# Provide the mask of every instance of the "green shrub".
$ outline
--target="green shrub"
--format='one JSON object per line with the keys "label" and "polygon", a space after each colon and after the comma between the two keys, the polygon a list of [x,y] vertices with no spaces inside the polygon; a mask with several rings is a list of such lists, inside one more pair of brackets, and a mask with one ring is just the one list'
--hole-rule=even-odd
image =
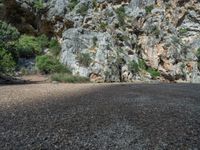
{"label": "green shrub", "polygon": [[153,79],[154,79],[159,76],[160,76],[160,74],[157,70],[152,68],[148,68],[147,71],[147,73],[148,71]]}
{"label": "green shrub", "polygon": [[44,4],[43,0],[35,0],[33,6],[35,9],[40,10],[44,8]]}
{"label": "green shrub", "polygon": [[179,31],[180,34],[184,34],[188,32],[188,29],[186,28],[180,28]]}
{"label": "green shrub", "polygon": [[138,63],[134,61],[130,62],[129,61],[128,68],[129,70],[135,73],[139,72],[139,70],[146,70],[147,69],[145,61],[143,59],[139,59],[138,62]]}
{"label": "green shrub", "polygon": [[41,73],[49,74],[50,73],[66,73],[64,72],[70,73],[70,70],[65,66],[58,61],[58,60],[51,56],[45,55],[41,56],[37,56],[36,59],[36,66]]}
{"label": "green shrub", "polygon": [[10,53],[4,49],[2,48],[0,48],[0,74],[3,75],[1,74],[6,74],[6,75],[11,73],[13,72],[15,67],[15,63]]}
{"label": "green shrub", "polygon": [[37,42],[40,46],[41,48],[45,48],[48,47],[49,43],[49,40],[47,36],[43,34],[44,35],[42,35],[35,37]]}
{"label": "green shrub", "polygon": [[128,64],[128,68],[131,72],[136,73],[140,72],[139,71],[139,67],[137,63],[138,62],[132,61],[131,60]]}
{"label": "green shrub", "polygon": [[12,73],[14,70],[15,66],[15,62],[13,58],[14,54],[13,45],[17,39],[18,39],[20,34],[19,33],[15,27],[13,27],[9,24],[0,20],[0,72],[1,76],[3,74],[7,75]]}
{"label": "green shrub", "polygon": [[0,20],[0,43],[5,44],[7,44],[7,42],[11,42],[17,40],[19,38],[20,34],[17,29],[9,24],[7,24],[7,23]]}
{"label": "green shrub", "polygon": [[74,76],[70,74],[58,73],[51,75],[51,79],[52,81],[56,81],[66,83],[82,83],[89,82],[89,78],[77,76]]}
{"label": "green shrub", "polygon": [[70,2],[68,6],[71,12],[73,10],[78,3],[78,0],[70,0]]}
{"label": "green shrub", "polygon": [[43,52],[44,48],[47,48],[49,46],[49,42],[48,38],[44,35],[39,36],[37,37],[26,35],[21,35],[17,43],[16,44],[17,49],[19,54],[19,57],[33,57],[37,55],[41,55]]}
{"label": "green shrub", "polygon": [[89,53],[81,53],[77,55],[77,58],[80,64],[86,67],[89,67],[90,63],[91,65],[92,60]]}
{"label": "green shrub", "polygon": [[101,30],[106,30],[106,29],[108,25],[107,23],[103,22],[101,22],[99,27],[100,27]]}
{"label": "green shrub", "polygon": [[147,6],[145,8],[146,14],[150,14],[151,12],[154,8],[154,6],[152,5]]}
{"label": "green shrub", "polygon": [[92,0],[93,7],[96,8],[97,6],[97,0]]}
{"label": "green shrub", "polygon": [[26,35],[22,35],[19,39],[17,43],[16,44],[17,49],[20,57],[33,57],[33,56],[42,54],[44,48],[48,46],[48,38],[44,35],[37,37]]}
{"label": "green shrub", "polygon": [[144,60],[143,59],[139,59],[138,62],[138,67],[143,70],[146,70],[146,64]]}
{"label": "green shrub", "polygon": [[80,15],[85,16],[86,15],[88,10],[88,6],[84,4],[83,3],[77,11],[77,13],[82,14]]}
{"label": "green shrub", "polygon": [[121,7],[118,8],[114,11],[116,12],[119,23],[119,25],[123,26],[125,21],[124,20],[125,16],[126,18],[125,9],[125,8],[121,6]]}
{"label": "green shrub", "polygon": [[53,38],[53,39],[50,40],[49,45],[49,49],[51,53],[55,56],[58,56],[60,54],[61,48],[61,47],[57,40]]}

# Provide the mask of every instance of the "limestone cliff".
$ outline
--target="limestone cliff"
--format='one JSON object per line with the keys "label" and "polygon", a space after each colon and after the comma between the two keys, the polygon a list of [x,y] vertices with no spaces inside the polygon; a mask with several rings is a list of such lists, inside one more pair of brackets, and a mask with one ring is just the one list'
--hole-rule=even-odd
{"label": "limestone cliff", "polygon": [[[7,19],[15,14],[14,24],[16,24],[21,31],[36,34],[40,32],[56,36],[60,42],[62,49],[60,57],[61,62],[69,66],[73,70],[73,74],[77,74],[90,77],[92,81],[101,82],[108,82],[142,80],[148,81],[154,79],[164,81],[182,81],[195,83],[200,82],[200,73],[198,63],[200,64],[196,54],[200,46],[200,0],[176,0],[172,1],[166,0],[34,0],[6,0],[4,9],[4,13],[1,18]],[[22,23],[24,27],[20,26]],[[16,14],[22,14],[19,16]]]}

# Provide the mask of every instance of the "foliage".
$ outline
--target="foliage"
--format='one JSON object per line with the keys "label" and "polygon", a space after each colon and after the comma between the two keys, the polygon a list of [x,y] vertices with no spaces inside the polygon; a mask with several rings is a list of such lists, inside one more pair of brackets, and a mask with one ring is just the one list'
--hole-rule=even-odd
{"label": "foliage", "polygon": [[180,28],[179,31],[180,34],[184,34],[188,32],[188,29],[186,28]]}
{"label": "foliage", "polygon": [[100,25],[100,29],[102,30],[106,30],[106,29],[108,25],[107,23],[103,22],[101,22]]}
{"label": "foliage", "polygon": [[17,29],[9,24],[7,24],[7,23],[0,20],[0,44],[1,46],[5,45],[4,46],[10,43],[11,42],[15,41],[16,40],[19,38],[20,34]]}
{"label": "foliage", "polygon": [[148,71],[153,79],[154,79],[159,76],[160,76],[160,74],[157,70],[152,68],[148,68],[147,71],[147,73]]}
{"label": "foliage", "polygon": [[9,74],[13,72],[15,65],[15,63],[10,53],[4,49],[2,48],[0,48],[0,74]]}
{"label": "foliage", "polygon": [[143,59],[139,59],[138,62],[138,67],[143,70],[146,70],[146,64],[144,60]]}
{"label": "foliage", "polygon": [[19,54],[19,57],[33,57],[33,56],[42,54],[43,49],[46,47],[47,47],[48,41],[47,37],[43,35],[38,37],[31,36],[27,35],[22,35],[19,39],[17,43],[16,44],[17,49]]}
{"label": "foliage", "polygon": [[136,73],[140,72],[139,71],[139,68],[138,63],[134,61],[130,61],[128,64],[128,68],[131,72]]}
{"label": "foliage", "polygon": [[97,6],[97,0],[92,0],[93,7],[96,8]]}
{"label": "foliage", "polygon": [[52,38],[49,43],[49,49],[51,53],[55,56],[58,56],[60,53],[61,49],[60,45],[56,39]]}
{"label": "foliage", "polygon": [[126,16],[125,12],[125,8],[121,6],[122,7],[117,8],[115,11],[117,15],[118,20],[120,25],[123,26],[125,21],[124,20],[125,16]]}
{"label": "foliage", "polygon": [[135,61],[129,62],[128,67],[129,70],[135,73],[139,72],[139,70],[146,70],[147,69],[145,61],[143,59],[139,59],[138,62],[138,63]]}
{"label": "foliage", "polygon": [[77,58],[80,64],[86,67],[90,67],[89,66],[92,61],[91,57],[90,57],[89,53],[81,53],[77,55]]}
{"label": "foliage", "polygon": [[57,73],[52,75],[51,74],[51,79],[52,81],[56,81],[66,83],[82,83],[89,82],[89,79],[85,77],[76,76],[70,75],[72,74]]}
{"label": "foliage", "polygon": [[70,0],[70,2],[68,6],[71,12],[73,10],[78,3],[78,0]]}
{"label": "foliage", "polygon": [[35,9],[40,10],[44,8],[44,4],[43,0],[35,0],[33,6]]}
{"label": "foliage", "polygon": [[[14,71],[15,65],[15,61],[17,62],[18,58],[22,57],[24,58],[28,58],[37,56],[42,54],[45,48],[49,48],[49,49],[53,56],[57,56],[60,52],[60,46],[56,39],[51,39],[49,42],[49,39],[44,35],[43,35],[36,37],[28,35],[20,35],[16,28],[2,21],[0,21],[0,72],[6,74],[10,73],[10,72]],[[38,56],[37,59],[37,64],[40,71],[45,73],[60,72],[70,72],[65,66],[61,65],[61,63],[56,59],[52,57],[48,56]]]}
{"label": "foliage", "polygon": [[11,54],[13,48],[12,47],[15,42],[18,38],[19,37],[19,33],[15,27],[13,27],[9,24],[0,20],[0,73],[3,74],[8,74],[12,73],[15,67],[15,63],[13,58],[12,53]]}
{"label": "foliage", "polygon": [[154,79],[159,76],[160,76],[160,74],[157,70],[150,67],[147,67],[145,61],[143,59],[139,59],[138,62],[138,63],[135,61],[133,61],[129,62],[128,67],[129,70],[134,73],[138,73],[140,70],[144,70],[150,73],[151,77]]}
{"label": "foliage", "polygon": [[44,49],[46,48],[50,48],[49,49],[52,54],[52,55],[57,56],[59,55],[61,48],[58,42],[55,38],[52,38],[49,42],[49,39],[44,35],[39,36],[37,37],[26,35],[22,35],[19,39],[17,43],[16,44],[17,50],[19,54],[19,57],[32,57],[37,55],[41,55],[42,54]]}
{"label": "foliage", "polygon": [[80,5],[80,7],[77,11],[77,13],[82,14],[80,15],[85,16],[86,15],[88,10],[88,6],[84,4]]}
{"label": "foliage", "polygon": [[45,55],[41,56],[37,56],[36,59],[36,66],[41,73],[49,74],[50,73],[63,73],[65,72],[70,73],[70,71],[67,67],[62,64],[56,59],[51,56]]}
{"label": "foliage", "polygon": [[145,9],[146,13],[148,14],[152,13],[151,12],[154,8],[154,6],[152,5],[148,5],[150,6],[146,6]]}

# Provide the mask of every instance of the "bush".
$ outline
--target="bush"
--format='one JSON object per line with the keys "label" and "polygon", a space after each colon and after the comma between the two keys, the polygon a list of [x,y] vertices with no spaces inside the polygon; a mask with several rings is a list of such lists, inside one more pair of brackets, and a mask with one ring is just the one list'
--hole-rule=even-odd
{"label": "bush", "polygon": [[70,2],[68,6],[71,11],[73,10],[78,3],[78,0],[70,0]]}
{"label": "bush", "polygon": [[74,76],[70,74],[57,73],[52,75],[51,76],[51,80],[54,81],[62,82],[67,83],[82,83],[89,82],[89,78],[77,76]]}
{"label": "bush", "polygon": [[36,66],[41,73],[49,74],[52,73],[70,73],[70,71],[67,67],[62,64],[56,59],[51,56],[45,55],[41,56],[37,56],[36,59]]}
{"label": "bush", "polygon": [[90,67],[89,66],[92,61],[92,59],[90,57],[89,53],[81,53],[77,55],[77,58],[80,64],[86,67]]}
{"label": "bush", "polygon": [[56,39],[52,38],[50,42],[49,43],[49,49],[51,53],[55,56],[58,56],[60,53],[61,49],[60,45]]}
{"label": "bush", "polygon": [[10,53],[4,49],[2,48],[0,48],[0,74],[6,74],[6,75],[11,73],[13,72],[15,67],[15,63]]}
{"label": "bush", "polygon": [[5,44],[7,44],[7,42],[11,42],[17,40],[19,38],[20,34],[16,28],[11,26],[12,25],[8,24],[7,23],[0,20],[0,43]]}
{"label": "bush", "polygon": [[1,76],[3,74],[7,75],[12,73],[14,70],[15,66],[15,62],[12,55],[14,55],[10,52],[13,52],[13,45],[18,38],[20,34],[19,33],[16,28],[0,20],[0,72]]}
{"label": "bush", "polygon": [[158,77],[159,75],[160,77],[160,74],[157,70],[152,68],[148,68],[147,71],[147,73],[148,71],[153,79],[154,79]]}
{"label": "bush", "polygon": [[82,14],[80,15],[85,16],[86,15],[88,10],[88,6],[84,4],[83,3],[77,11],[77,13]]}
{"label": "bush", "polygon": [[184,34],[188,32],[188,29],[186,28],[180,28],[179,31],[180,34]]}
{"label": "bush", "polygon": [[48,46],[48,38],[44,35],[37,37],[26,35],[22,35],[19,39],[17,43],[16,44],[17,49],[19,54],[19,57],[24,57],[26,58],[33,57],[33,56],[42,54],[44,48]]}
{"label": "bush", "polygon": [[40,10],[44,8],[44,4],[43,0],[35,0],[33,6],[35,9]]}
{"label": "bush", "polygon": [[138,73],[139,71],[139,67],[137,63],[138,62],[132,61],[128,63],[128,69],[133,73]]}
{"label": "bush", "polygon": [[97,6],[97,0],[92,0],[93,7],[96,8]]}
{"label": "bush", "polygon": [[123,26],[124,24],[124,19],[126,15],[125,12],[125,8],[124,7],[120,7],[115,10],[115,11],[117,15],[118,19],[120,25]]}
{"label": "bush", "polygon": [[145,9],[146,13],[148,14],[152,13],[151,12],[154,8],[154,6],[152,5],[148,5],[150,6],[146,6]]}
{"label": "bush", "polygon": [[146,64],[144,60],[143,59],[139,59],[138,62],[138,67],[143,70],[146,70]]}
{"label": "bush", "polygon": [[106,29],[108,25],[107,23],[103,22],[101,22],[100,25],[100,29],[102,30],[106,30]]}

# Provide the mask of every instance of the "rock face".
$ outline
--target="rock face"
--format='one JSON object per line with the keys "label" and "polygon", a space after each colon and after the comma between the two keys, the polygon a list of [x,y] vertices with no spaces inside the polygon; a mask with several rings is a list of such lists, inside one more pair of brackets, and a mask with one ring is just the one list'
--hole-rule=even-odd
{"label": "rock face", "polygon": [[121,81],[130,82],[136,80],[144,80],[148,81],[154,79],[164,81],[191,82],[195,83],[200,82],[200,74],[198,64],[199,61],[196,54],[200,46],[200,0],[176,0],[172,1],[156,0],[85,0],[78,1],[64,0],[47,0],[43,1],[43,7],[39,10],[34,7],[34,2],[29,0],[16,1],[20,6],[37,15],[40,14],[40,26],[41,31],[47,31],[57,36],[62,46],[62,50],[60,58],[61,62],[69,66],[73,70],[73,74],[90,77],[92,81],[99,82],[116,82]]}

